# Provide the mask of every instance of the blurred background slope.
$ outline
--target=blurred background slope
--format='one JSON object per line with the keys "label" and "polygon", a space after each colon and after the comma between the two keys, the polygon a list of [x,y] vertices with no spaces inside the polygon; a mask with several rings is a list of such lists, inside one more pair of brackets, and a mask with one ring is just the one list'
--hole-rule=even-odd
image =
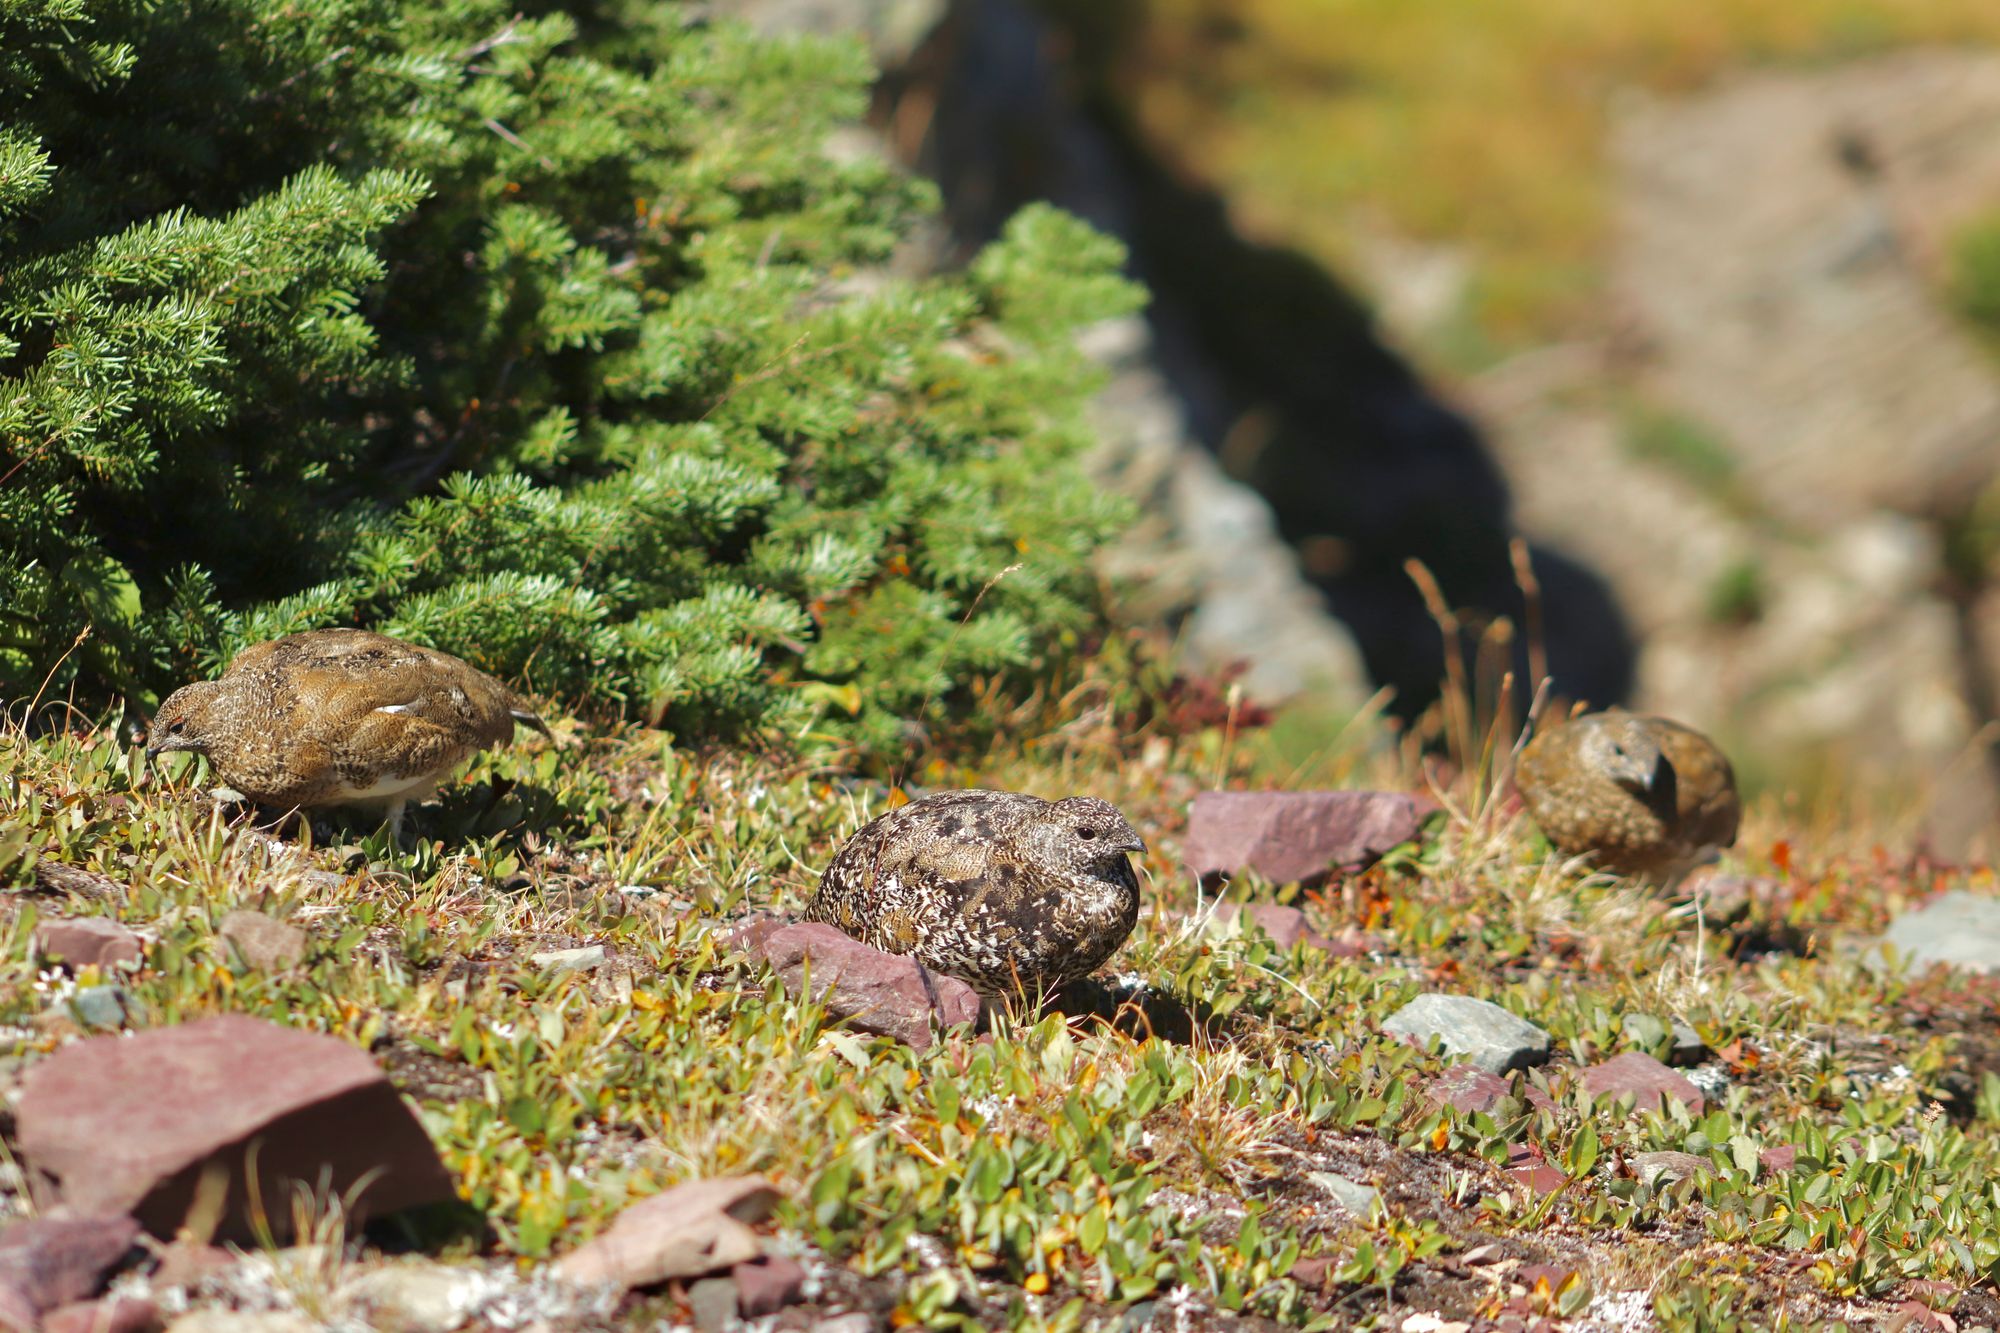
{"label": "blurred background slope", "polygon": [[1384,684],[1405,716],[1434,698],[1443,650],[1403,564],[1420,558],[1472,617],[1522,616],[1507,540],[1526,537],[1544,597],[1549,669],[1565,695],[1668,711],[1724,736],[1753,781],[1901,790],[1941,851],[1987,845],[1997,809],[1992,720],[2000,667],[2000,6],[1966,0],[1703,0],[1669,7],[1503,0],[724,0],[716,8],[766,27],[866,32],[884,69],[875,113],[883,147],[944,187],[948,232],[908,263],[951,264],[1027,199],[1052,199],[1124,238],[1155,301],[1146,316],[1091,340],[1116,375],[1102,402],[1105,476],[1149,499],[1146,540],[1121,552],[1125,568],[1155,573],[1148,612],[1178,618],[1197,661],[1251,660],[1251,687],[1338,714]]}

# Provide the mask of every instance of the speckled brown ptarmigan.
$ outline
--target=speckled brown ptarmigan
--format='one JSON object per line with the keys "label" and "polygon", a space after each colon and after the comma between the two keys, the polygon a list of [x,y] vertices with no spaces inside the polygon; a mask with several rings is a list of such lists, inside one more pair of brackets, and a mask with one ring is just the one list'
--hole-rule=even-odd
{"label": "speckled brown ptarmigan", "polygon": [[508,687],[455,656],[371,632],[339,627],[298,633],[254,645],[238,653],[218,679],[186,685],[163,702],[149,729],[147,752],[190,751],[206,755],[216,777],[244,796],[269,806],[306,808],[343,803],[380,807],[398,835],[404,804],[427,797],[456,767],[476,752],[508,741],[518,722],[549,734],[543,722]]}
{"label": "speckled brown ptarmigan", "polygon": [[912,956],[927,968],[962,979],[989,997],[1024,995],[1030,999],[1102,965],[1128,937],[1136,921],[1140,888],[1127,854],[1146,850],[1143,842],[1117,808],[1097,798],[1072,797],[1052,802],[1023,794],[973,789],[934,794],[892,810],[863,827],[826,867],[804,918],[829,924],[878,949]]}
{"label": "speckled brown ptarmigan", "polygon": [[1612,710],[1583,716],[1539,731],[1517,761],[1516,784],[1531,815],[1555,846],[1568,855],[1590,854],[1599,867],[1671,887],[1693,867],[1714,859],[1717,849],[1734,845],[1741,813],[1732,768],[1726,756],[1703,734],[1664,717]]}

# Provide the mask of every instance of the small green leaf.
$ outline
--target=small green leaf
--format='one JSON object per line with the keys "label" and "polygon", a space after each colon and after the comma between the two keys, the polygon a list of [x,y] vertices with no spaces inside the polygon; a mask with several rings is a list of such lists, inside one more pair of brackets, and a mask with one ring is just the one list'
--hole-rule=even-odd
{"label": "small green leaf", "polygon": [[524,1135],[535,1135],[543,1129],[545,1122],[543,1108],[532,1098],[524,1096],[510,1100],[505,1109],[506,1118]]}

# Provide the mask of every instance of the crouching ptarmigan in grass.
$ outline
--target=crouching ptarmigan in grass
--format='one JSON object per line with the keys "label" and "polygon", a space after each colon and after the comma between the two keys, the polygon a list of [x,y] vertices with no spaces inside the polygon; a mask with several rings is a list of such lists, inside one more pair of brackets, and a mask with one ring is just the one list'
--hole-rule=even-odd
{"label": "crouching ptarmigan in grass", "polygon": [[216,777],[243,796],[271,807],[301,808],[345,804],[381,808],[397,836],[405,803],[423,799],[475,752],[509,741],[518,722],[550,734],[541,719],[505,685],[455,656],[367,631],[337,628],[299,633],[253,645],[235,656],[219,679],[186,685],[163,702],[149,729],[147,752],[189,751],[206,755]]}
{"label": "crouching ptarmigan in grass", "polygon": [[1520,755],[1515,782],[1533,819],[1556,847],[1568,855],[1589,854],[1598,867],[1672,887],[1689,871],[1736,841],[1740,810],[1732,768],[1726,756],[1705,735],[1667,718],[1613,710],[1586,715],[1539,731]]}
{"label": "crouching ptarmigan in grass", "polygon": [[1020,995],[1030,1000],[1105,963],[1128,937],[1136,922],[1140,888],[1127,854],[1145,851],[1144,843],[1117,808],[1099,799],[1078,796],[1052,802],[1021,794],[987,790],[961,790],[932,795],[897,808],[865,825],[826,867],[805,915],[884,951],[911,955],[924,966],[964,980],[989,997]]}

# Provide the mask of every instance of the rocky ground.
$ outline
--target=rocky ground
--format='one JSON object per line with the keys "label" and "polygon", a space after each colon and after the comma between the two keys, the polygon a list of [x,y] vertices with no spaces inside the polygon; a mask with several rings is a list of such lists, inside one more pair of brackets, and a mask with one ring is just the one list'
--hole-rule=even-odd
{"label": "rocky ground", "polygon": [[198,772],[146,773],[141,756],[98,734],[0,742],[0,1026],[8,1042],[0,1322],[16,1328],[206,1330],[716,1327],[787,1329],[1348,1327],[1636,1329],[1828,1324],[1968,1330],[2000,1323],[2000,909],[1992,874],[1873,846],[1861,820],[1800,822],[1760,806],[1696,912],[1560,863],[1491,787],[1349,754],[1356,791],[1219,796],[1288,786],[1265,738],[1099,712],[971,767],[930,766],[911,782],[1106,795],[1151,843],[1141,924],[1111,970],[1038,1014],[988,1016],[952,985],[931,1000],[905,963],[789,921],[836,844],[893,796],[807,764],[679,751],[655,733],[524,742],[415,815],[416,843],[253,827],[201,793]]}

